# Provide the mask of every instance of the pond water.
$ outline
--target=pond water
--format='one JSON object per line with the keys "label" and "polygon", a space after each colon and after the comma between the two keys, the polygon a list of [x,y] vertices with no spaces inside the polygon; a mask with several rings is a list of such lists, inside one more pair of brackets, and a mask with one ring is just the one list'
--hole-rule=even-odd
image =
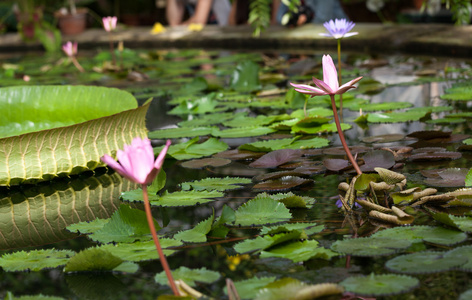
{"label": "pond water", "polygon": [[[392,287],[378,299],[456,299],[472,287],[472,248],[460,248],[471,245],[472,220],[470,192],[454,203],[443,202],[400,206],[415,220],[402,227],[368,215],[361,208],[345,214],[337,205],[339,182],[348,182],[355,174],[348,166],[333,127],[321,127],[331,119],[329,98],[315,97],[308,100],[310,122],[302,123],[305,99],[299,94],[287,92],[289,82],[308,83],[312,77],[321,78],[321,53],[239,53],[196,50],[176,51],[125,50],[117,68],[110,65],[108,52],[87,53],[77,59],[88,72],[80,75],[68,61],[58,57],[14,57],[3,63],[0,85],[4,86],[28,84],[80,84],[116,87],[132,92],[141,104],[149,98],[154,98],[147,115],[147,126],[156,148],[169,138],[177,145],[187,145],[180,151],[171,152],[165,163],[166,184],[160,195],[189,191],[174,204],[170,199],[166,206],[154,201],[154,216],[163,228],[159,233],[168,238],[180,237],[184,243],[171,244],[170,266],[174,270],[184,267],[203,271],[196,275],[182,274],[198,281],[194,286],[198,291],[217,299],[224,299],[225,278],[233,279],[244,298],[272,299],[290,284],[340,283],[348,286],[347,279],[365,275],[398,274],[397,281],[359,283],[369,290]],[[365,163],[367,172],[378,166],[406,175],[408,183],[405,189],[434,187],[442,194],[464,187],[471,160],[467,139],[471,133],[469,108],[471,102],[446,100],[445,94],[470,94],[470,85],[461,85],[459,91],[450,88],[471,78],[469,62],[447,58],[369,55],[350,53],[343,55],[343,81],[364,75],[357,88],[344,96],[343,122],[348,124],[345,133],[348,143]],[[70,224],[110,218],[124,203],[141,210],[142,203],[123,193],[136,187],[103,167],[93,172],[33,185],[1,189],[0,212],[3,216],[0,245],[2,249],[0,297],[39,294],[70,299],[155,299],[171,290],[155,281],[155,275],[162,271],[159,261],[144,255],[145,247],[141,245],[123,252],[140,267],[138,271],[93,272],[65,274],[62,266],[42,268],[32,263],[37,257],[19,257],[8,263],[15,265],[31,258],[30,272],[5,271],[7,254],[36,249],[57,249],[77,252],[101,244],[64,228]],[[297,153],[281,152],[281,156],[251,165],[264,154],[290,148],[298,141]],[[363,245],[335,244],[351,237],[359,238]],[[283,146],[259,142],[275,139],[292,139]],[[256,294],[272,282],[273,294]],[[222,193],[203,196],[196,193],[216,189]],[[200,228],[200,233],[180,234],[193,228]],[[403,257],[415,253],[424,253],[423,257]],[[431,257],[431,251],[440,251],[440,257]],[[198,138],[202,149],[192,148]],[[201,223],[214,217],[210,227]],[[343,299],[355,299],[353,294],[344,294]],[[197,126],[203,134],[192,134]],[[208,156],[215,159],[207,161],[199,160]],[[205,183],[205,178],[219,178]],[[290,229],[288,223],[300,226]],[[114,246],[110,239],[107,250]],[[31,81],[22,81],[27,74]]]}

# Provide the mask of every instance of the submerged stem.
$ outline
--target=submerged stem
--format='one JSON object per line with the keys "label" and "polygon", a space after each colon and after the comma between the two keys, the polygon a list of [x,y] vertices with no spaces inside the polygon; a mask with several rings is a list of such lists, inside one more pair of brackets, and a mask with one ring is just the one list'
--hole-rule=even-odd
{"label": "submerged stem", "polygon": [[144,204],[148,225],[150,229],[159,257],[162,266],[168,279],[170,286],[175,296],[180,296],[179,292],[175,283],[165,255],[162,250],[156,231],[154,224],[154,220],[151,213],[151,208],[148,197],[147,186],[143,183],[142,187],[144,202]]}
{"label": "submerged stem", "polygon": [[113,40],[113,36],[111,32],[109,34],[109,38],[110,50],[112,58],[112,63],[114,67],[116,63],[115,53],[114,51]]}
{"label": "submerged stem", "polygon": [[336,126],[340,140],[348,158],[351,163],[359,176],[362,172],[359,167],[356,161],[350,151],[347,145],[341,126],[339,118],[337,112],[334,94],[330,94],[331,102]]}

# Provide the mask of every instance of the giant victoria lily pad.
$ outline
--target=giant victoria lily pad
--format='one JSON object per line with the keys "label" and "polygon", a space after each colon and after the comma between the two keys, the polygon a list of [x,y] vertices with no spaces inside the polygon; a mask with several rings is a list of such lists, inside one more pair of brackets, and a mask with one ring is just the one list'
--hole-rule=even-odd
{"label": "giant victoria lily pad", "polygon": [[3,116],[0,121],[0,185],[9,185],[46,180],[62,175],[77,174],[85,170],[92,170],[105,164],[100,162],[100,157],[105,154],[112,154],[126,144],[130,144],[134,137],[146,137],[145,116],[150,102],[138,108],[136,100],[130,93],[113,88],[77,86],[30,86],[26,87],[0,88],[0,104]]}

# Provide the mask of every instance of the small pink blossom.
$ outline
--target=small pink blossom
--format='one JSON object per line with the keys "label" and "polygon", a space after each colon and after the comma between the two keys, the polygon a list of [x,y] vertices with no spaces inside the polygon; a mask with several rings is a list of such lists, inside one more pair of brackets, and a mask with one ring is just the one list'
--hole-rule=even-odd
{"label": "small pink blossom", "polygon": [[157,175],[160,170],[169,147],[171,143],[169,139],[165,146],[158,156],[156,160],[154,160],[154,153],[149,139],[142,139],[137,137],[132,141],[131,145],[125,145],[123,150],[118,150],[117,153],[118,162],[114,160],[111,156],[105,154],[101,159],[106,164],[124,177],[136,183],[143,184],[150,184]]}
{"label": "small pink blossom", "polygon": [[76,55],[77,53],[78,46],[77,42],[71,43],[73,42],[68,41],[67,43],[62,46],[62,50],[64,51],[67,56],[72,57]]}
{"label": "small pink blossom", "polygon": [[336,68],[332,59],[329,55],[324,55],[322,60],[323,70],[323,80],[313,78],[313,81],[317,87],[313,87],[308,85],[289,83],[294,87],[296,91],[301,93],[306,94],[313,96],[328,95],[342,94],[350,89],[355,88],[354,84],[358,82],[363,77],[359,77],[348,82],[341,86],[339,86],[337,72]]}
{"label": "small pink blossom", "polygon": [[115,16],[112,17],[110,16],[106,17],[103,17],[102,20],[104,29],[108,32],[115,30],[117,25],[117,17]]}
{"label": "small pink blossom", "polygon": [[24,74],[23,79],[25,82],[29,82],[31,80],[30,76],[26,75],[25,76]]}

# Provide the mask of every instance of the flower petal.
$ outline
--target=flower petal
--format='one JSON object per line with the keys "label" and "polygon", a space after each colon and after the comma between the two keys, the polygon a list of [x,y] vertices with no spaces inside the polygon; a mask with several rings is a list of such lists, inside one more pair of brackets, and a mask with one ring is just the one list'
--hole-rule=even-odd
{"label": "flower petal", "polygon": [[[324,55],[322,60],[323,70],[323,82],[327,84],[330,88],[332,92],[334,92],[339,88],[338,77],[337,73],[336,68],[332,59],[329,55]],[[317,86],[322,87],[317,84]]]}
{"label": "flower petal", "polygon": [[159,170],[161,168],[165,158],[167,152],[171,144],[171,141],[167,139],[165,147],[162,149],[157,158],[154,164],[154,168],[158,169]]}
{"label": "flower petal", "polygon": [[324,93],[325,94],[334,94],[336,90],[332,90],[330,86],[327,85],[324,81],[314,78],[313,77],[313,81],[317,87],[318,86]]}
{"label": "flower petal", "polygon": [[112,168],[121,175],[125,177],[128,177],[127,172],[123,169],[122,165],[121,165],[110,156],[106,154],[100,158],[102,162],[106,163],[108,166]]}

